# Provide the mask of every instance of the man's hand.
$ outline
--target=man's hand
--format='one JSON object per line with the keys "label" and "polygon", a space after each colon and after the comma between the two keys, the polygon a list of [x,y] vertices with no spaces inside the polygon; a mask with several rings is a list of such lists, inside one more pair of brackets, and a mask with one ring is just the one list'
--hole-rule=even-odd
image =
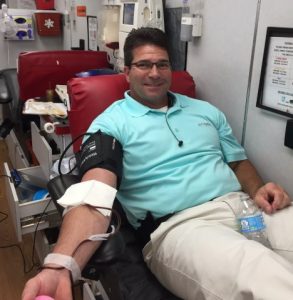
{"label": "man's hand", "polygon": [[271,214],[290,205],[291,201],[288,195],[282,187],[274,183],[271,182],[264,185],[258,189],[254,197],[254,200],[257,205],[264,210],[267,214]]}
{"label": "man's hand", "polygon": [[66,269],[62,270],[55,270],[45,269],[27,282],[23,291],[22,296],[22,300],[34,300],[37,296],[42,295],[52,296],[55,300],[72,300],[71,284],[69,272]]}

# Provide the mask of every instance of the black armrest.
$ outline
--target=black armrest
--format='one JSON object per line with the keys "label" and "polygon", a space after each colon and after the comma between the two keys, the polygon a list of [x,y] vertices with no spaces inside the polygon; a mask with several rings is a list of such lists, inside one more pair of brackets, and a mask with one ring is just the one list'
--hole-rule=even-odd
{"label": "black armrest", "polygon": [[7,91],[8,94],[10,98],[14,103],[13,102],[13,106],[17,107],[20,100],[19,97],[19,87],[18,83],[17,72],[16,68],[7,68],[9,69],[5,69],[1,70],[1,78],[3,78]]}
{"label": "black armrest", "polygon": [[5,80],[2,75],[1,73],[0,76],[0,104],[3,104],[11,102],[12,99],[9,93]]}

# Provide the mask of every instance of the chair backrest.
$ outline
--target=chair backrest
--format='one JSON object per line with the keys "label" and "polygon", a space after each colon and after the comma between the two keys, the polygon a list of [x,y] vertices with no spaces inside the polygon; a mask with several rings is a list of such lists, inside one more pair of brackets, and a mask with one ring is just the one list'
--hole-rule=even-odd
{"label": "chair backrest", "polygon": [[[124,92],[130,88],[124,74],[115,74],[113,75],[104,75],[81,78],[73,78],[69,80],[67,84],[70,101],[71,110],[68,113],[70,132],[73,139],[86,131],[94,118],[104,111],[107,107],[115,101],[124,98]],[[183,94],[191,97],[195,97],[195,83],[190,74],[185,71],[172,71],[172,84],[170,90],[174,92]],[[81,141],[80,139],[73,146],[74,153],[78,151]]]}
{"label": "chair backrest", "polygon": [[21,53],[18,58],[18,72],[19,92],[19,96],[21,100],[25,101],[30,98],[38,97],[42,97],[46,95],[46,90],[51,89],[54,91],[56,84],[66,84],[69,79],[75,76],[76,73],[101,68],[109,68],[109,65],[106,52],[102,51],[86,51],[78,50],[74,51],[70,50],[59,50],[57,51],[33,51]]}

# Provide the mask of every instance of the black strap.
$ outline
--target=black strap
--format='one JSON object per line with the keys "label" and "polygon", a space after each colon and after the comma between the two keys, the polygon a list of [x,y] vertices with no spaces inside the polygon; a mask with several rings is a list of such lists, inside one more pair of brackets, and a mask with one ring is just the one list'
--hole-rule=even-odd
{"label": "black strap", "polygon": [[147,212],[146,217],[145,219],[141,221],[141,225],[136,231],[138,241],[139,240],[141,247],[144,247],[146,243],[150,240],[150,236],[152,232],[153,232],[158,228],[160,224],[170,218],[174,214],[169,214],[164,216],[157,219],[154,219],[153,215],[149,212]]}

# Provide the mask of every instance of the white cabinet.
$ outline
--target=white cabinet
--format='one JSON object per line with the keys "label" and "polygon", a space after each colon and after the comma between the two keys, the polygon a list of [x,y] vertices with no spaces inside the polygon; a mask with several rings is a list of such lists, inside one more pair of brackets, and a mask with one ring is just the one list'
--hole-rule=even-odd
{"label": "white cabinet", "polygon": [[50,174],[52,166],[54,161],[58,159],[60,155],[59,154],[55,155],[53,155],[52,150],[49,144],[45,138],[40,134],[40,130],[34,122],[32,122],[31,124],[31,128],[32,148],[34,153],[39,163],[44,175],[47,180],[48,181],[50,177]]}
{"label": "white cabinet", "polygon": [[13,129],[12,129],[9,134],[6,138],[5,140],[8,150],[9,157],[12,164],[14,168],[18,169],[19,168],[25,168],[29,166],[29,163],[18,141]]}
{"label": "white cabinet", "polygon": [[[37,229],[39,231],[46,228],[58,226],[61,219],[57,211],[55,206],[49,197],[41,200],[35,200],[28,198],[24,200],[23,195],[24,188],[21,185],[16,187],[13,181],[8,178],[11,177],[11,170],[6,162],[4,165],[4,171],[7,176],[6,181],[6,193],[9,204],[11,218],[14,226],[18,242],[22,242],[22,234],[31,233]],[[27,193],[32,195],[40,189],[45,188],[49,180],[53,163],[60,158],[60,153],[56,154],[52,154],[52,149],[48,142],[36,124],[32,121],[31,128],[32,149],[40,165],[33,167],[29,167],[29,164],[20,146],[13,130],[6,139],[9,155],[13,166],[22,177],[27,180],[22,181],[38,187],[36,190],[28,190]],[[56,139],[58,146],[66,144],[70,142],[70,137],[68,133],[67,135],[54,135],[53,138]],[[71,148],[68,154],[72,154]],[[38,251],[44,253],[47,251]],[[63,150],[61,146],[61,151]]]}
{"label": "white cabinet", "polygon": [[[58,225],[60,218],[55,206],[49,197],[42,200],[21,199],[19,190],[22,186],[15,187],[14,182],[7,177],[5,179],[6,193],[9,205],[11,219],[12,219],[18,242],[22,242],[22,235],[28,233],[34,232],[36,229],[40,230]],[[46,188],[47,181],[40,166],[38,166],[18,170],[22,177],[31,183],[41,188]],[[11,171],[7,163],[4,163],[4,174],[11,177]]]}
{"label": "white cabinet", "polygon": [[[52,149],[45,137],[41,133],[41,131],[33,121],[31,124],[31,128],[32,148],[35,155],[40,165],[47,180],[49,180],[52,167],[54,162],[59,159],[60,155],[71,141],[71,136],[68,134],[56,134],[55,132],[49,135],[49,136],[56,144],[60,150],[60,153],[56,154],[53,154]],[[67,152],[65,156],[69,156],[73,154],[72,145]],[[41,128],[43,125],[43,121],[41,118]]]}

